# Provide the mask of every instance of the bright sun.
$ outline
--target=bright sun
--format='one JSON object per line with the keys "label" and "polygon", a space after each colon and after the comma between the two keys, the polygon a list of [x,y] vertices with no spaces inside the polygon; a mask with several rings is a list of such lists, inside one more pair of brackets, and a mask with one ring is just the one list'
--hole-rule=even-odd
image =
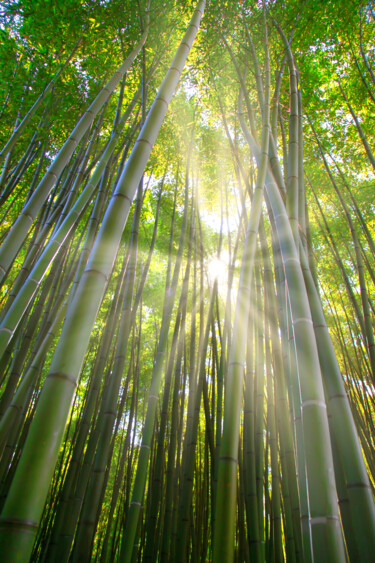
{"label": "bright sun", "polygon": [[209,260],[207,267],[209,280],[212,285],[217,278],[219,287],[226,286],[227,282],[228,268],[228,260],[226,256],[222,254],[220,258],[216,256]]}

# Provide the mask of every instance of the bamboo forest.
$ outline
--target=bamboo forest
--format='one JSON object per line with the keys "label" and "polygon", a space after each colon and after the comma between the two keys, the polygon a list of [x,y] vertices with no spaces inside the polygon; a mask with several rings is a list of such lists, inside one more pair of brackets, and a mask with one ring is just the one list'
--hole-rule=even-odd
{"label": "bamboo forest", "polygon": [[264,563],[375,563],[375,7],[374,0],[0,0],[0,561],[6,563],[163,562]]}

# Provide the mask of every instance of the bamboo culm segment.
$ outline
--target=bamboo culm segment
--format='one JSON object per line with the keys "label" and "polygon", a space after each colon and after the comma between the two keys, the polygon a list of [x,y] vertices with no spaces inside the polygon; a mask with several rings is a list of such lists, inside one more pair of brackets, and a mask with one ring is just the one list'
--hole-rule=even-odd
{"label": "bamboo culm segment", "polygon": [[132,201],[143,172],[196,34],[205,5],[204,0],[198,4],[187,32],[177,51],[176,55],[145,121],[138,138],[115,189],[84,273],[68,311],[61,335],[27,440],[0,521],[0,544],[4,560],[14,563],[27,559],[30,555],[56,461],[72,399],[89,339],[116,255]]}
{"label": "bamboo culm segment", "polygon": [[24,207],[9,233],[3,243],[0,249],[0,282],[6,276],[7,272],[18,252],[32,224],[43,205],[63,169],[68,162],[75,149],[92,122],[93,119],[112,93],[139,53],[147,38],[147,28],[137,45],[124,62],[97,96],[81,118],[66,141],[51,165]]}
{"label": "bamboo culm segment", "polygon": [[138,90],[131,103],[118,124],[114,133],[109,141],[105,150],[92,176],[70,211],[58,229],[56,233],[52,236],[43,252],[16,296],[0,325],[0,357],[3,355],[11,339],[29,304],[36,292],[43,278],[51,263],[71,231],[78,221],[81,215],[92,196],[98,184],[106,166],[114,150],[121,131],[135,104],[140,94],[140,90]]}
{"label": "bamboo culm segment", "polygon": [[268,159],[270,103],[270,74],[266,25],[264,25],[265,37],[266,80],[264,105],[263,109],[262,152],[247,230],[236,307],[231,350],[229,359],[227,385],[224,408],[224,423],[218,472],[218,488],[216,504],[216,514],[214,548],[214,563],[224,560],[233,561],[233,543],[235,516],[235,503],[237,491],[237,453],[238,447],[244,364],[246,351],[246,340],[250,303],[250,293],[256,249],[257,236],[261,214]]}

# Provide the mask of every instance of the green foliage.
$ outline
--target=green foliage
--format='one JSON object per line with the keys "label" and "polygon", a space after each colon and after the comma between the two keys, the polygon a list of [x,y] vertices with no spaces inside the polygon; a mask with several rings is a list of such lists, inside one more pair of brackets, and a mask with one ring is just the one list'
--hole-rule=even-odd
{"label": "green foliage", "polygon": [[[190,537],[186,550],[197,560],[210,560],[219,453],[211,451],[210,432],[220,441],[221,428],[219,366],[226,368],[248,219],[257,173],[255,161],[241,127],[238,106],[241,82],[230,52],[236,60],[253,112],[254,126],[260,139],[262,134],[262,109],[246,25],[257,54],[261,81],[266,77],[262,3],[266,9],[271,71],[271,98],[285,50],[271,18],[275,19],[291,42],[302,96],[304,140],[304,180],[310,232],[300,236],[316,265],[319,289],[339,365],[355,418],[373,487],[375,482],[374,405],[375,381],[366,331],[357,317],[356,307],[364,319],[363,284],[359,275],[358,243],[363,262],[365,291],[372,320],[375,313],[374,212],[374,173],[344,94],[355,113],[371,150],[375,150],[373,115],[375,85],[368,67],[375,73],[374,14],[369,3],[359,0],[346,1],[250,0],[210,0],[202,24],[144,172],[144,195],[138,231],[133,303],[150,253],[160,189],[162,193],[155,248],[125,353],[125,367],[118,395],[112,407],[118,418],[112,431],[113,456],[107,463],[93,554],[99,558],[106,533],[112,551],[106,560],[116,560],[132,490],[167,296],[166,273],[175,264],[183,221],[185,184],[189,186],[189,219],[176,300],[172,308],[162,378],[165,382],[178,308],[185,324],[179,363],[174,359],[171,391],[168,399],[160,491],[166,491],[166,479],[173,481],[175,499],[183,488],[183,463],[195,454]],[[17,388],[53,322],[59,301],[70,295],[82,273],[75,271],[92,224],[99,230],[110,201],[123,155],[129,155],[196,5],[194,0],[65,0],[13,0],[0,3],[0,144],[1,148],[78,44],[77,50],[12,151],[3,171],[0,237],[4,239],[37,184],[85,110],[139,39],[148,15],[150,26],[145,47],[126,75],[120,114],[124,114],[140,84],[145,87],[120,135],[106,173],[56,257],[57,273],[50,264],[1,363],[1,393],[15,372]],[[276,430],[272,428],[273,400],[286,406],[288,418],[299,420],[293,400],[293,356],[286,333],[286,315],[270,327],[272,301],[277,295],[279,312],[284,299],[275,225],[263,205],[262,233],[258,238],[257,272],[252,282],[245,388],[252,387],[257,405],[246,404],[246,413],[252,412],[251,429],[257,425],[255,456],[265,473],[256,476],[258,491],[249,493],[248,419],[240,412],[241,438],[237,516],[236,558],[247,562],[251,517],[247,503],[252,495],[260,498],[259,530],[270,561],[276,557],[275,520],[282,516],[282,549],[288,561],[287,472],[283,447],[297,457],[294,439],[298,431],[293,425],[289,451],[284,442],[284,424],[276,403]],[[119,339],[123,293],[111,324],[112,311],[132,238],[133,204],[95,321],[81,370],[74,403],[34,551],[34,560],[45,557],[58,515],[60,499],[80,429],[86,431],[78,467],[83,475],[90,442],[100,430],[99,409],[113,373]],[[90,127],[89,136],[98,130],[74,194],[71,190],[90,137],[79,143],[43,207],[0,290],[1,304],[7,308],[56,228],[57,222],[82,193],[112,133],[120,86]],[[31,387],[18,433],[0,464],[0,496],[5,495],[57,345],[61,329],[60,324],[54,330]],[[160,556],[166,506],[161,503],[154,521],[151,508],[163,395],[159,395],[157,413],[139,542],[143,551],[150,536],[149,522],[156,522]],[[217,266],[219,302],[211,323],[206,358],[200,358],[213,272]],[[278,99],[289,148],[290,83],[286,64]],[[201,360],[206,372],[196,407],[198,429],[196,442],[187,444]],[[327,172],[309,119],[315,130],[334,180],[352,219],[357,240]],[[288,159],[283,156],[280,123],[275,140],[282,173],[288,179]],[[92,417],[84,419],[96,370],[100,368]],[[271,273],[263,262],[266,248],[276,258]],[[182,292],[184,274],[190,270],[185,313]],[[32,158],[16,177],[17,168],[29,147]],[[286,364],[286,396],[281,398],[280,374]],[[280,514],[275,516],[269,507],[281,496]],[[165,474],[170,454],[177,477]],[[177,451],[169,450],[174,431],[179,439]],[[101,189],[105,190],[101,209],[94,215]],[[121,458],[126,438],[130,441],[125,459]],[[173,380],[180,377],[173,404]],[[110,514],[113,491],[120,493]],[[215,264],[219,248],[221,252],[221,269]],[[266,390],[262,376],[270,374]],[[178,506],[172,517],[176,528]],[[46,150],[39,170],[39,157]],[[227,283],[233,273],[232,288]]]}

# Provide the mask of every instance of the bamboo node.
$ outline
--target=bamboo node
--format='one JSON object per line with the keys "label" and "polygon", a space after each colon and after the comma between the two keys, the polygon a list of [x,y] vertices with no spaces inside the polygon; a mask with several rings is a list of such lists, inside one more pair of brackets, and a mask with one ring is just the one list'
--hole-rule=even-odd
{"label": "bamboo node", "polygon": [[[290,262],[294,262],[300,265],[300,262],[298,258],[296,257],[289,257],[283,260],[284,264],[286,264]],[[278,217],[281,216],[283,216],[283,214],[278,215]]]}
{"label": "bamboo node", "polygon": [[97,269],[93,268],[87,268],[89,269],[85,269],[84,274],[94,273],[95,274],[100,275],[104,277],[105,281],[107,281],[107,275],[103,272]]}
{"label": "bamboo node", "polygon": [[[166,99],[159,95],[159,97],[158,95],[155,101],[162,101],[166,106],[167,108],[169,104],[169,103]],[[179,69],[174,69],[177,70]],[[173,66],[172,68],[174,68]]]}
{"label": "bamboo node", "polygon": [[335,399],[347,399],[347,395],[343,393],[339,393],[329,397],[329,401],[331,401]]}
{"label": "bamboo node", "polygon": [[307,406],[318,406],[323,408],[326,409],[326,405],[324,401],[316,400],[305,400],[307,401],[302,401],[302,408],[304,408]]}
{"label": "bamboo node", "polygon": [[60,378],[64,380],[65,380],[76,388],[77,386],[77,382],[75,378],[67,374],[60,372],[53,372],[47,375],[48,378]]}
{"label": "bamboo node", "polygon": [[298,323],[302,322],[306,322],[311,325],[313,324],[312,320],[308,318],[303,317],[299,317],[301,318],[293,319],[293,326]]}
{"label": "bamboo node", "polygon": [[[32,223],[34,219],[31,214],[22,212],[21,215],[28,219]],[[56,178],[56,175],[55,176]]]}
{"label": "bamboo node", "polygon": [[29,520],[14,518],[1,518],[0,516],[0,527],[3,528],[20,528],[33,529],[37,530],[39,526],[38,523]]}
{"label": "bamboo node", "polygon": [[245,363],[244,362],[232,361],[228,363],[228,367],[233,366],[237,366],[235,365],[242,367],[240,368],[244,368]]}
{"label": "bamboo node", "polygon": [[327,522],[331,520],[338,521],[340,521],[339,520],[338,516],[334,515],[329,515],[325,516],[315,517],[309,519],[310,525],[313,525],[318,524],[316,525],[323,524],[327,524]]}
{"label": "bamboo node", "polygon": [[136,142],[137,143],[142,142],[146,143],[152,147],[151,143],[146,139],[140,138],[138,138]]}
{"label": "bamboo node", "polygon": [[[277,214],[273,217],[276,223],[279,218],[285,218],[286,212],[282,212]],[[294,260],[296,260],[295,258]]]}
{"label": "bamboo node", "polygon": [[229,456],[220,456],[220,461],[231,461],[235,463],[237,463],[237,459],[233,457]]}
{"label": "bamboo node", "polygon": [[347,487],[348,489],[353,488],[363,488],[370,489],[370,485],[366,483],[360,482],[354,482],[350,483],[347,483]]}
{"label": "bamboo node", "polygon": [[132,202],[132,200],[125,194],[120,191],[118,191],[114,193],[112,197],[114,198],[119,197],[120,197],[129,201],[130,205]]}
{"label": "bamboo node", "polygon": [[180,75],[181,73],[180,69],[174,66],[171,66],[169,70],[174,70],[178,72]]}

